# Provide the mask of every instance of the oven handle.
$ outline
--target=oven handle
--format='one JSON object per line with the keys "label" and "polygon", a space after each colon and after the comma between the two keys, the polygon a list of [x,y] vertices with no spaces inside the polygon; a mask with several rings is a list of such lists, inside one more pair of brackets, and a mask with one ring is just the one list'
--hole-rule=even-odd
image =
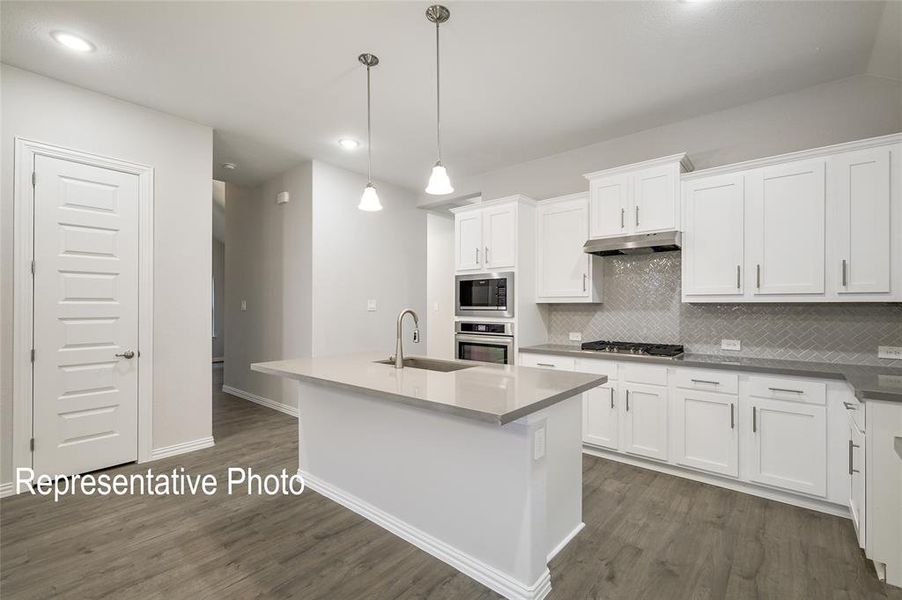
{"label": "oven handle", "polygon": [[478,343],[482,342],[487,343],[498,343],[509,346],[513,345],[513,336],[500,336],[478,335],[456,334],[455,338],[457,341],[468,342],[474,342]]}

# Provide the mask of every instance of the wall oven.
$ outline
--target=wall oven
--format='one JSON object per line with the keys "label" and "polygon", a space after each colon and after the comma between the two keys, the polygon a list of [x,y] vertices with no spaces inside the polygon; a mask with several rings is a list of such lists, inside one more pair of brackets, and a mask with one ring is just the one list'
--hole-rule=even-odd
{"label": "wall oven", "polygon": [[456,332],[455,336],[456,358],[464,360],[471,360],[501,364],[514,364],[514,341],[512,323],[471,322],[457,321],[455,328]]}
{"label": "wall oven", "polygon": [[458,275],[455,280],[455,295],[456,315],[466,317],[503,317],[510,318],[514,316],[514,272],[489,273]]}

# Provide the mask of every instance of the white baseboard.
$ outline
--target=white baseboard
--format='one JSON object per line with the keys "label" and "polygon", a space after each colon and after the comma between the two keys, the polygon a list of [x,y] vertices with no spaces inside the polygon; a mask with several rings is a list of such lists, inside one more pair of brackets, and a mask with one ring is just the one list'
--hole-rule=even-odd
{"label": "white baseboard", "polygon": [[156,460],[207,448],[214,446],[214,438],[211,436],[169,446],[153,449],[151,456],[151,460]]}
{"label": "white baseboard", "polygon": [[585,523],[581,522],[568,535],[563,538],[561,542],[556,545],[548,555],[546,560],[550,563],[555,556],[574,539],[579,532],[585,527]]}
{"label": "white baseboard", "polygon": [[457,549],[362,500],[305,472],[299,471],[305,480],[307,487],[349,509],[453,567],[459,571],[510,600],[540,600],[546,597],[551,590],[550,573],[547,569],[537,581],[528,587],[489,565]]}
{"label": "white baseboard", "polygon": [[0,483],[0,498],[3,498],[14,495],[14,486],[13,482],[6,482],[4,483]]}
{"label": "white baseboard", "polygon": [[692,480],[768,499],[849,519],[851,518],[848,507],[834,504],[825,500],[809,498],[786,492],[736,480],[731,480],[690,470],[667,464],[626,455],[615,451],[611,451],[584,445],[582,453],[619,462],[646,469]]}
{"label": "white baseboard", "polygon": [[298,418],[298,411],[297,407],[287,405],[231,386],[223,385],[221,391],[261,405]]}

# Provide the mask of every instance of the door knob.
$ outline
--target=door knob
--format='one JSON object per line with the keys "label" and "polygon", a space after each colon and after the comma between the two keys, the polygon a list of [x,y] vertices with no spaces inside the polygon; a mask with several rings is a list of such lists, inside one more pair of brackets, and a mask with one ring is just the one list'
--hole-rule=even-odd
{"label": "door knob", "polygon": [[131,351],[132,350],[127,350],[126,352],[120,353],[115,354],[116,357],[119,357],[127,359],[131,359],[135,356],[135,352]]}

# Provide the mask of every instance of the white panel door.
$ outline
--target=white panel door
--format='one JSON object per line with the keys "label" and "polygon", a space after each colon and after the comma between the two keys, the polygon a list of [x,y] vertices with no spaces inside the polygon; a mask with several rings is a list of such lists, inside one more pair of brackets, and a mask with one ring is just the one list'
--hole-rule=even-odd
{"label": "white panel door", "polygon": [[615,382],[609,382],[601,386],[591,389],[583,394],[583,441],[586,443],[615,450],[619,449],[619,411],[617,397],[617,386]]}
{"label": "white panel door", "polygon": [[628,232],[628,228],[626,211],[629,207],[629,202],[631,175],[627,174],[622,174],[609,177],[594,179],[590,182],[590,229],[589,234],[591,238],[598,238],[622,235]]}
{"label": "white panel door", "polygon": [[623,423],[622,449],[629,453],[666,461],[669,453],[667,432],[668,426],[667,388],[640,384],[622,383],[623,411],[621,415]]}
{"label": "white panel door", "polygon": [[837,293],[890,293],[890,248],[891,226],[890,169],[890,148],[882,147],[841,154],[831,159],[830,167],[833,176],[831,217],[834,224],[833,236],[830,241],[831,249],[838,251],[838,256],[834,256],[828,268],[837,270]]}
{"label": "white panel door", "polygon": [[639,171],[634,174],[632,212],[630,216],[632,231],[639,233],[673,230],[677,228],[678,202],[679,168],[675,165],[665,165]]}
{"label": "white panel door", "polygon": [[57,475],[85,472],[137,460],[138,288],[138,176],[42,156],[35,157],[34,234],[35,277],[34,282],[34,471]]}
{"label": "white panel door", "polygon": [[455,214],[456,250],[456,263],[458,271],[473,270],[479,270],[482,265],[482,237],[483,233],[482,220],[482,213],[477,210]]}
{"label": "white panel door", "polygon": [[750,480],[756,482],[783,489],[822,497],[826,496],[826,407],[794,402],[754,398],[749,400],[748,420],[751,430],[751,443]]}
{"label": "white panel door", "polygon": [[749,174],[747,180],[750,184],[750,265],[754,270],[752,276],[755,282],[754,293],[758,295],[787,294],[823,294],[825,290],[825,212],[826,208],[825,163],[823,159],[790,163],[761,169]]}
{"label": "white panel door", "polygon": [[742,173],[690,181],[685,184],[683,198],[684,205],[683,260],[683,293],[687,296],[722,295],[743,296],[744,228],[744,194]]}
{"label": "white panel door", "polygon": [[738,477],[738,457],[739,453],[736,411],[737,398],[730,395],[682,389],[673,391],[673,408],[672,429],[676,462],[684,466],[733,477]]}
{"label": "white panel door", "polygon": [[515,267],[516,259],[516,220],[517,210],[515,204],[488,208],[483,211],[483,221],[484,265],[486,269],[494,270]]}
{"label": "white panel door", "polygon": [[867,536],[865,514],[866,507],[865,484],[866,461],[865,442],[865,435],[852,423],[849,429],[848,469],[850,478],[849,511],[857,534],[859,546],[865,549]]}
{"label": "white panel door", "polygon": [[537,209],[538,264],[538,297],[588,297],[589,293],[588,279],[590,274],[591,256],[583,252],[583,246],[588,235],[588,201],[586,197],[542,205]]}

